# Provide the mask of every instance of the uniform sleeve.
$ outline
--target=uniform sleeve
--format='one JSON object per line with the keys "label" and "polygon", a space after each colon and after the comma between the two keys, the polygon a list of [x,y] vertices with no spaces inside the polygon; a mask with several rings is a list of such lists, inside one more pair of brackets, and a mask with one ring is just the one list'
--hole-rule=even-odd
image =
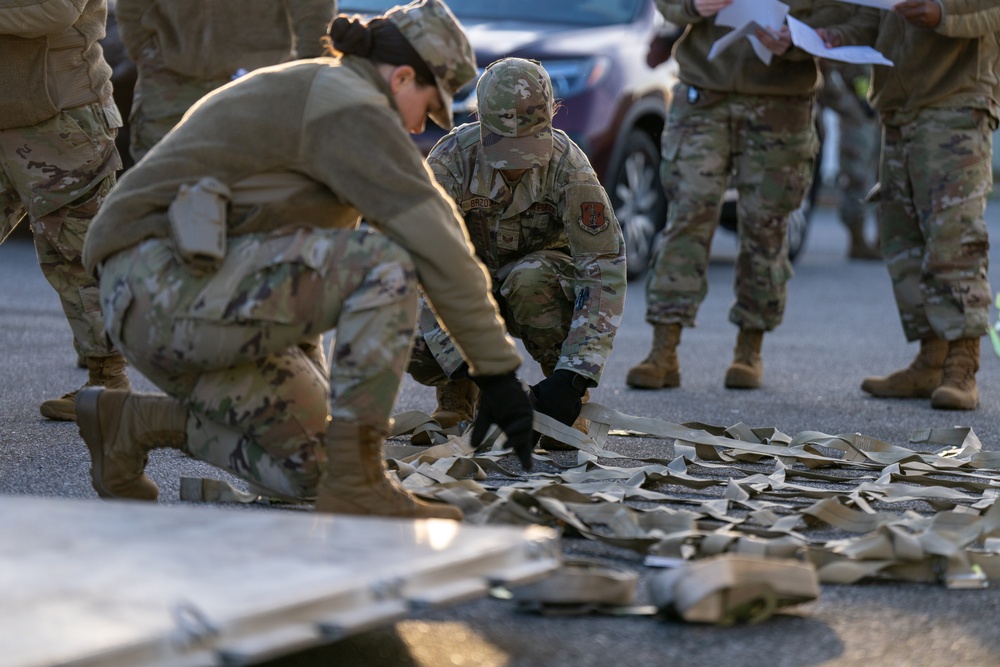
{"label": "uniform sleeve", "polygon": [[428,155],[427,163],[431,170],[436,181],[453,201],[460,202],[463,195],[463,184],[460,172],[456,171],[453,162],[447,157],[458,155],[454,130],[437,142]]}
{"label": "uniform sleeve", "polygon": [[138,60],[140,52],[153,34],[142,26],[141,22],[144,15],[153,4],[152,0],[118,0],[116,6],[115,13],[122,42],[130,58],[134,61]]}
{"label": "uniform sleeve", "polygon": [[598,383],[622,318],[627,283],[624,244],[622,232],[606,193],[591,169],[572,172],[563,190],[563,220],[573,260],[575,279],[574,292],[576,297],[571,327],[555,369],[571,370]]}
{"label": "uniform sleeve", "polygon": [[491,294],[485,267],[476,258],[456,206],[433,179],[414,143],[403,129],[397,112],[387,106],[368,105],[324,113],[320,110],[329,105],[320,99],[315,102],[318,116],[303,123],[303,161],[311,177],[326,184],[339,198],[357,208],[371,225],[407,250],[415,263],[418,277],[433,310],[468,362],[472,375],[493,375],[511,372],[520,365],[520,356],[508,335]]}
{"label": "uniform sleeve", "polygon": [[693,0],[656,0],[656,7],[667,21],[680,25],[686,25],[696,23],[705,19],[698,14],[694,7]]}
{"label": "uniform sleeve", "polygon": [[840,35],[842,45],[875,46],[881,22],[881,10],[863,7],[854,11],[850,18],[842,23],[822,26]]}
{"label": "uniform sleeve", "polygon": [[936,30],[940,34],[950,37],[959,38],[973,38],[982,37],[992,33],[1000,32],[1000,6],[993,0],[939,0],[943,8],[941,23]]}
{"label": "uniform sleeve", "polygon": [[61,33],[73,26],[81,16],[88,0],[0,0],[0,34],[13,35],[25,38],[32,38]]}
{"label": "uniform sleeve", "polygon": [[293,0],[288,4],[292,29],[295,37],[295,53],[297,58],[311,58],[323,55],[324,47],[321,40],[327,33],[329,24],[337,11],[337,0]]}

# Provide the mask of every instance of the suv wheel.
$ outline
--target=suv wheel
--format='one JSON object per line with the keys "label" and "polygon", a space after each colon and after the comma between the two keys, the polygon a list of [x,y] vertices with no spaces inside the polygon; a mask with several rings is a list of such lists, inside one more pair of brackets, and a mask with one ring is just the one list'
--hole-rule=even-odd
{"label": "suv wheel", "polygon": [[627,135],[620,159],[611,172],[611,179],[606,188],[623,232],[625,241],[628,279],[635,279],[647,269],[655,237],[664,226],[667,204],[659,179],[659,149],[650,135],[639,129],[634,129]]}

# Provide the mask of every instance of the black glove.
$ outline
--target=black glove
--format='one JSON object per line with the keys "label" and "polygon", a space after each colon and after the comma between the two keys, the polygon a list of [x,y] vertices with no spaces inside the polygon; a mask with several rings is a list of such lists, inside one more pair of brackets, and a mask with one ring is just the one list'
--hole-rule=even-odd
{"label": "black glove", "polygon": [[497,424],[507,436],[507,442],[517,455],[526,471],[531,469],[533,445],[531,436],[532,430],[533,409],[527,388],[513,373],[502,375],[472,377],[481,392],[478,407],[471,436],[471,444],[475,449],[481,444],[491,424]]}
{"label": "black glove", "polygon": [[586,391],[588,382],[583,376],[568,370],[562,369],[555,371],[548,377],[530,388],[535,399],[535,409],[540,412],[566,425],[572,425],[582,410],[582,397]]}

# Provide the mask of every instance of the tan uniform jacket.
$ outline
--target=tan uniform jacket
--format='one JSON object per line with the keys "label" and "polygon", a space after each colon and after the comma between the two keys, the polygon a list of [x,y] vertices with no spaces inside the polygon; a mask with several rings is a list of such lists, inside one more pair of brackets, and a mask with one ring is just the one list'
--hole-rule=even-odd
{"label": "tan uniform jacket", "polygon": [[894,13],[865,9],[859,12],[845,24],[833,27],[840,33],[843,43],[873,45],[894,63],[894,67],[874,66],[870,99],[873,107],[889,116],[886,122],[907,123],[919,109],[941,107],[969,107],[986,110],[996,119],[1000,118],[1000,5],[994,0],[938,0],[943,9],[941,24],[933,30],[913,26]]}
{"label": "tan uniform jacket", "polygon": [[131,58],[138,62],[143,47],[150,41],[155,41],[166,67],[179,74],[201,80],[227,79],[241,69],[248,71],[298,58],[312,58],[323,54],[322,38],[330,21],[336,13],[336,0],[118,0],[116,14],[122,39]]}
{"label": "tan uniform jacket", "polygon": [[107,17],[107,0],[0,0],[0,92],[0,130],[32,126],[55,116],[61,111],[95,103],[114,106],[111,100],[111,69],[104,59],[99,40],[104,36]]}
{"label": "tan uniform jacket", "polygon": [[[656,0],[656,5],[667,20],[677,24],[687,26],[684,33],[674,46],[673,54],[678,63],[681,81],[702,90],[757,95],[807,95],[816,91],[822,82],[816,61],[812,56],[794,47],[782,56],[774,56],[769,66],[756,56],[748,39],[740,39],[712,60],[707,58],[713,44],[733,29],[723,26],[717,26],[715,17],[704,18],[696,13],[690,0]],[[836,0],[785,0],[790,7],[790,15],[815,28],[847,20],[854,11],[853,6]]]}
{"label": "tan uniform jacket", "polygon": [[410,252],[427,296],[476,375],[501,374],[516,369],[521,360],[506,332],[490,293],[485,268],[477,261],[457,208],[434,181],[417,148],[404,129],[390,91],[375,66],[362,58],[304,60],[259,70],[204,97],[169,136],[150,151],[139,165],[125,174],[91,225],[84,251],[84,265],[92,272],[103,259],[150,237],[169,237],[167,209],[180,187],[211,175],[230,188],[233,202],[228,224],[229,235],[267,231],[294,224],[331,228],[354,228],[361,217]]}

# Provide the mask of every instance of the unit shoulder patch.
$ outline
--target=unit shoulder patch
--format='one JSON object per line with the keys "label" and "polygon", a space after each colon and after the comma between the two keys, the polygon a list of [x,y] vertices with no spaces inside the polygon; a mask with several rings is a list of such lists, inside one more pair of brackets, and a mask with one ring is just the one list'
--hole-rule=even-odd
{"label": "unit shoulder patch", "polygon": [[600,202],[583,202],[581,205],[581,216],[578,221],[581,228],[586,231],[595,235],[609,228],[610,222],[606,213],[604,204]]}

